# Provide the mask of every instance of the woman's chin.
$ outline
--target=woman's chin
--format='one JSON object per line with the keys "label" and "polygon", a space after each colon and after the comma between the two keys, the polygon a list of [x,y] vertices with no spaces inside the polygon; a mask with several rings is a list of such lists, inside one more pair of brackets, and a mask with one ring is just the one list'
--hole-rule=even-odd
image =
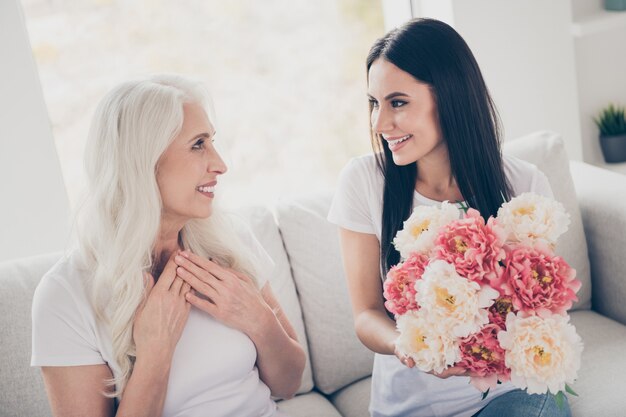
{"label": "woman's chin", "polygon": [[416,162],[416,158],[412,158],[409,156],[401,154],[396,154],[392,153],[392,158],[395,165],[400,166],[405,166],[410,164],[414,162]]}
{"label": "woman's chin", "polygon": [[213,214],[213,207],[212,206],[208,207],[204,207],[201,209],[199,209],[189,215],[189,219],[200,219],[198,220],[210,218],[209,217]]}

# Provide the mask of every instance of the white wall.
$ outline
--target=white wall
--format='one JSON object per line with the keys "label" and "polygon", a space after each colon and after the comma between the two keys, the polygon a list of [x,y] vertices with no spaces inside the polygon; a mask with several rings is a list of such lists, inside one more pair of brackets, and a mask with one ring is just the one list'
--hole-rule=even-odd
{"label": "white wall", "polygon": [[535,0],[513,1],[491,0],[417,0],[416,16],[436,18],[448,22],[463,36],[474,53],[501,115],[507,140],[533,131],[547,129],[562,133],[570,159],[581,160],[583,155],[581,142],[574,46],[571,30],[572,14],[570,0]]}
{"label": "white wall", "polygon": [[384,22],[385,32],[389,31],[396,27],[400,26],[405,22],[412,19],[413,9],[411,0],[381,0]]}
{"label": "white wall", "polygon": [[579,96],[579,107],[583,155],[585,161],[596,165],[626,173],[626,164],[605,165],[598,139],[599,132],[592,119],[610,103],[626,106],[626,12],[608,12],[602,9],[602,0],[572,0],[572,7],[574,22],[574,38]]}
{"label": "white wall", "polygon": [[580,100],[581,130],[584,158],[586,162],[602,166],[604,162],[598,139],[599,132],[593,121],[593,117],[598,115],[601,109],[612,103],[620,105],[626,105],[626,27],[597,33],[576,39],[576,53],[577,69]]}
{"label": "white wall", "polygon": [[21,7],[19,0],[0,0],[0,52],[1,56],[0,73],[0,261],[65,249],[69,228],[68,203],[36,67],[31,51]]}

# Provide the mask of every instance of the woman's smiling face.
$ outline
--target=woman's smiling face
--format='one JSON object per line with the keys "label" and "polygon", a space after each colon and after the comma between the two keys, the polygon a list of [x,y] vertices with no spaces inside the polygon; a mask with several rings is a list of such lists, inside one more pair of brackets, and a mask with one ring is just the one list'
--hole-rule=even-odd
{"label": "woman's smiling face", "polygon": [[157,167],[157,181],[163,205],[163,216],[175,221],[184,223],[192,218],[205,218],[210,216],[212,212],[212,203],[218,176],[226,172],[227,167],[213,145],[215,130],[202,106],[192,103],[188,103],[183,106],[184,118],[181,130],[159,159]]}
{"label": "woman's smiling face", "polygon": [[371,65],[368,75],[368,95],[372,105],[371,120],[371,125],[374,132],[381,135],[387,142],[395,164],[403,166],[419,160],[435,152],[447,152],[446,146],[443,140],[438,122],[436,102],[429,86],[417,80],[409,74],[386,60],[379,58]]}

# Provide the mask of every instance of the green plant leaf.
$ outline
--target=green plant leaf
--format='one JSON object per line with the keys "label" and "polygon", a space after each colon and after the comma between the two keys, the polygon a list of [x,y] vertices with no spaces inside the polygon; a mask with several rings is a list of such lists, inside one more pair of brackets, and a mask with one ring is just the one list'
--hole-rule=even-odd
{"label": "green plant leaf", "polygon": [[559,391],[556,395],[552,394],[559,409],[562,410],[563,410],[564,406],[565,398],[563,391]]}
{"label": "green plant leaf", "polygon": [[567,393],[568,393],[572,395],[577,396],[579,395],[567,384],[565,384],[565,388]]}
{"label": "green plant leaf", "polygon": [[597,126],[602,136],[610,136],[626,134],[626,108],[622,106],[617,106],[611,102],[606,108],[602,109],[598,117],[593,117],[593,121]]}

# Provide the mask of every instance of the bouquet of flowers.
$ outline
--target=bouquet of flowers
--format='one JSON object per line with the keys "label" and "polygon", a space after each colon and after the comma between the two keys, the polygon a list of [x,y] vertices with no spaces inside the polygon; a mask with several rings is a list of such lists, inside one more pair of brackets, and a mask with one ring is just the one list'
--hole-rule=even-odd
{"label": "bouquet of flowers", "polygon": [[397,351],[415,360],[416,367],[422,371],[439,373],[451,366],[462,367],[471,373],[470,382],[486,396],[490,388],[506,380],[529,393],[551,393],[561,405],[566,391],[576,395],[569,385],[576,379],[580,364],[583,344],[567,314],[581,285],[572,267],[554,252],[557,240],[569,227],[569,216],[560,203],[533,193],[525,193],[502,205],[496,216],[485,221],[477,210],[465,207],[461,217],[456,206],[444,201],[440,207],[418,205],[392,242],[401,255],[401,262],[389,270],[384,286],[385,307],[395,315],[400,335],[396,342]]}

